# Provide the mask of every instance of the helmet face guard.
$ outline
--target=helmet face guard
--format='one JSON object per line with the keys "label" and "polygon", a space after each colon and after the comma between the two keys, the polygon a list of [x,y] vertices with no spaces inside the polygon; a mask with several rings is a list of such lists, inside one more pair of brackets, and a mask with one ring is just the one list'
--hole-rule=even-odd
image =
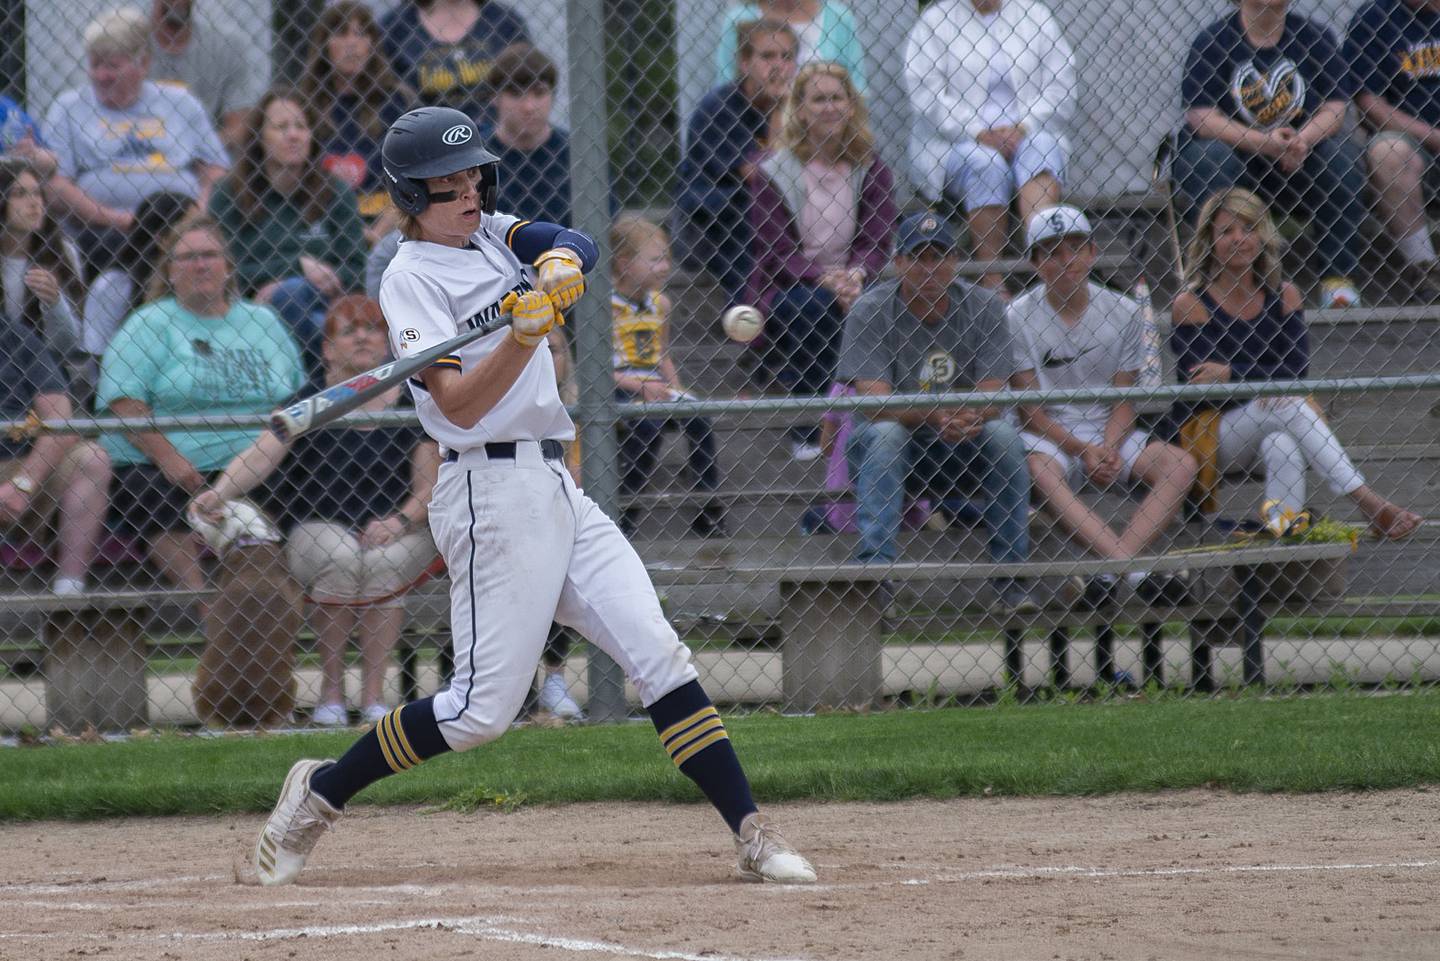
{"label": "helmet face guard", "polygon": [[454,201],[456,192],[429,193],[424,184],[425,179],[445,176],[476,167],[480,168],[479,207],[483,213],[494,214],[498,192],[498,159],[485,148],[473,121],[460,111],[442,107],[421,107],[407,113],[397,120],[386,134],[382,147],[382,168],[391,199],[402,212],[416,217],[432,204]]}

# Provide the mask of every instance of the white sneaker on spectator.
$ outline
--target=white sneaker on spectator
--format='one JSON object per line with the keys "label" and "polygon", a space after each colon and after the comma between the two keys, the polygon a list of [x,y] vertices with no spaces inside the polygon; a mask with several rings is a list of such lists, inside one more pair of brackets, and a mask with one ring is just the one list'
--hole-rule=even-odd
{"label": "white sneaker on spectator", "polygon": [[84,593],[86,589],[86,580],[82,577],[77,578],[64,576],[57,576],[53,582],[51,588],[51,593],[60,597],[73,597]]}
{"label": "white sneaker on spectator", "polygon": [[738,859],[737,872],[746,880],[785,883],[813,883],[816,879],[816,873],[812,865],[787,842],[776,828],[757,812],[745,817],[735,838]]}
{"label": "white sneaker on spectator", "polygon": [[379,723],[391,710],[388,706],[382,703],[374,703],[365,707],[362,712],[362,717],[365,723],[373,725]]}
{"label": "white sneaker on spectator", "polygon": [[819,443],[807,440],[793,440],[790,445],[793,459],[799,462],[808,462],[816,460],[822,455],[823,451]]}
{"label": "white sneaker on spectator", "polygon": [[319,726],[330,727],[342,727],[350,725],[348,711],[343,703],[328,703],[324,704],[317,704],[312,714],[312,723]]}
{"label": "white sneaker on spectator", "polygon": [[1361,306],[1360,296],[1357,288],[1348,278],[1340,277],[1329,277],[1322,282],[1320,304],[1321,309],[1356,307]]}
{"label": "white sneaker on spectator", "polygon": [[547,673],[537,697],[538,707],[558,717],[569,719],[582,717],[583,711],[568,693],[563,674],[558,672],[554,673]]}

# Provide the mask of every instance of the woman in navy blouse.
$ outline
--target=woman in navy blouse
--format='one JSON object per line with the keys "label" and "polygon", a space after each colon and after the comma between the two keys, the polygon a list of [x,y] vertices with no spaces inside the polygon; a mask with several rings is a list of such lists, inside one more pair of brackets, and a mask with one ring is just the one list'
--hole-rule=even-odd
{"label": "woman in navy blouse", "polygon": [[[1238,187],[1214,194],[1202,208],[1186,261],[1186,288],[1174,300],[1171,341],[1181,379],[1194,384],[1301,379],[1307,375],[1309,358],[1308,336],[1299,290],[1281,277],[1279,241],[1267,207],[1256,194]],[[1384,498],[1369,486],[1313,403],[1306,397],[1286,396],[1224,402],[1220,406],[1218,468],[1222,471],[1263,466],[1266,498],[1261,510],[1266,520],[1296,515],[1306,506],[1306,466],[1319,472],[1333,491],[1353,499],[1377,536],[1398,539],[1413,533],[1421,521],[1420,516]]]}

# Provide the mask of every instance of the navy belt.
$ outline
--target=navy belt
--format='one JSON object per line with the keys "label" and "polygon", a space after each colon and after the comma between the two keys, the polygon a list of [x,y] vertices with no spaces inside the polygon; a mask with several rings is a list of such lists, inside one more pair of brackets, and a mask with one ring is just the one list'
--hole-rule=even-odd
{"label": "navy belt", "polygon": [[[516,455],[516,442],[490,442],[485,444],[484,448],[487,458],[493,460],[503,459],[514,460]],[[564,459],[564,443],[554,439],[546,439],[539,442],[543,458],[550,460]],[[447,452],[446,459],[448,463],[458,461],[461,452],[452,449]]]}

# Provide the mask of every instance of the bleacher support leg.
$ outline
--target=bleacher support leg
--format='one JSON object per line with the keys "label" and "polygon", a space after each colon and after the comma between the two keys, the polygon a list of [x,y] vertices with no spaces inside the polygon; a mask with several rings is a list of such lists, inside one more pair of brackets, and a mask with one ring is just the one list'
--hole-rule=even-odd
{"label": "bleacher support leg", "polygon": [[1067,628],[1056,628],[1049,634],[1049,643],[1051,658],[1051,671],[1052,683],[1057,690],[1063,690],[1069,687],[1072,679],[1068,661],[1068,651],[1071,638]]}
{"label": "bleacher support leg", "polygon": [[1237,570],[1239,585],[1236,600],[1236,616],[1238,620],[1243,660],[1243,673],[1245,684],[1263,686],[1265,682],[1265,671],[1263,637],[1267,619],[1262,607],[1262,602],[1265,592],[1265,580],[1258,567],[1245,567]]}
{"label": "bleacher support leg", "polygon": [[1215,687],[1213,672],[1213,651],[1212,642],[1219,622],[1212,620],[1197,620],[1190,623],[1191,661],[1191,690],[1202,693],[1214,692]]}
{"label": "bleacher support leg", "polygon": [[1095,647],[1095,665],[1097,684],[1104,685],[1115,684],[1114,644],[1115,633],[1113,627],[1107,623],[1094,627]]}
{"label": "bleacher support leg", "polygon": [[1140,624],[1142,639],[1142,656],[1145,685],[1164,686],[1163,641],[1163,624],[1158,622]]}
{"label": "bleacher support leg", "polygon": [[1024,664],[1023,645],[1024,631],[1017,629],[1006,629],[1004,633],[1005,652],[1004,657],[1004,676],[1003,681],[1006,686],[1023,686],[1024,680]]}

